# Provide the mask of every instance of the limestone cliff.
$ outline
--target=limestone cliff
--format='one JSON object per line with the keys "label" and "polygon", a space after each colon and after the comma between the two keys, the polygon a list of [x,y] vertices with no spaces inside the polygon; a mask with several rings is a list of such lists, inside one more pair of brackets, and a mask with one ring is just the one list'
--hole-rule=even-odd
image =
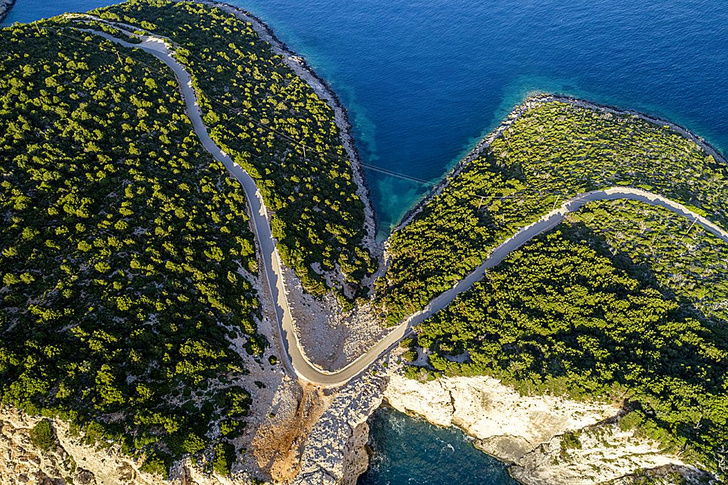
{"label": "limestone cliff", "polygon": [[698,469],[681,461],[679,457],[661,451],[658,443],[636,436],[632,430],[623,430],[618,426],[619,409],[608,404],[579,402],[551,396],[522,396],[513,389],[492,378],[483,376],[471,377],[442,378],[427,382],[420,382],[395,374],[391,378],[385,392],[385,399],[393,407],[403,412],[420,415],[432,423],[441,426],[457,426],[476,439],[475,443],[478,448],[510,464],[513,477],[526,485],[574,485],[602,483],[629,483],[627,477],[653,470],[656,476],[663,476],[662,471],[667,470],[695,482],[706,476]]}
{"label": "limestone cliff", "polygon": [[317,422],[307,439],[302,456],[300,471],[293,485],[305,485],[309,484],[324,485],[355,484],[358,476],[365,471],[368,465],[368,458],[364,449],[368,436],[368,428],[366,421],[382,402],[384,389],[387,383],[381,367],[375,366],[374,371],[370,371],[352,381],[339,390],[331,405]]}
{"label": "limestone cliff", "polygon": [[[511,474],[526,485],[595,484],[628,485],[646,478],[655,483],[675,483],[681,476],[694,483],[707,480],[704,474],[678,457],[662,452],[657,443],[638,437],[630,430],[622,430],[618,424],[618,409],[606,404],[577,402],[550,396],[525,397],[494,379],[483,377],[444,378],[424,383],[395,374],[389,378],[380,366],[375,373],[367,373],[339,390],[303,440],[299,472],[291,483],[297,485],[353,485],[369,464],[365,448],[368,436],[367,419],[385,398],[396,409],[422,416],[432,423],[443,426],[457,426],[475,438],[476,447],[511,464]],[[129,483],[135,485],[224,485],[250,482],[242,474],[224,477],[202,472],[199,467],[184,462],[175,467],[170,482],[141,471],[135,461],[122,454],[115,443],[105,450],[84,445],[81,437],[73,435],[65,423],[53,420],[53,444],[48,451],[41,451],[30,438],[30,430],[41,420],[4,405],[0,410],[0,485],[71,483],[90,485]]]}
{"label": "limestone cliff", "polygon": [[577,485],[599,484],[608,482],[619,483],[629,483],[629,476],[651,476],[650,483],[658,482],[657,477],[665,478],[664,483],[681,482],[680,478],[685,478],[694,483],[699,482],[705,475],[694,467],[681,463],[678,457],[666,454],[660,450],[658,443],[636,437],[633,431],[620,429],[617,423],[609,423],[583,429],[575,433],[564,436],[557,436],[520,458],[511,469],[512,476],[521,482],[527,484],[554,484],[567,483]]}
{"label": "limestone cliff", "polygon": [[178,463],[173,467],[169,480],[140,470],[139,464],[133,459],[123,454],[117,444],[109,443],[107,448],[89,446],[83,442],[83,436],[72,433],[67,423],[59,420],[51,420],[52,436],[50,446],[46,449],[39,448],[31,439],[31,431],[42,418],[24,413],[14,408],[2,405],[0,409],[0,485],[60,485],[68,483],[84,485],[116,485],[120,484],[139,485],[227,485],[251,483],[244,473],[237,473],[227,477],[223,477],[211,472],[202,471],[199,463],[194,465],[188,461]]}
{"label": "limestone cliff", "polygon": [[122,455],[113,447],[101,452],[82,444],[80,438],[72,436],[66,424],[57,421],[53,422],[53,438],[51,446],[45,451],[38,448],[30,438],[30,430],[41,420],[9,407],[1,406],[0,411],[0,484],[45,484],[52,485],[69,482],[86,485],[129,483],[149,485],[163,484],[163,480],[142,472],[133,461]]}

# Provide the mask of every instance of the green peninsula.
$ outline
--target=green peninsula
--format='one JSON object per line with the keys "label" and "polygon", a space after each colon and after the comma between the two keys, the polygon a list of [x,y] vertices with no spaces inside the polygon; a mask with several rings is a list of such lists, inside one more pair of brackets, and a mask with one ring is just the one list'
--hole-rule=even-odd
{"label": "green peninsula", "polygon": [[[0,164],[2,223],[1,231],[0,400],[30,413],[56,416],[82,429],[89,442],[121,444],[122,450],[141,459],[144,470],[166,474],[171,464],[183,456],[207,456],[218,472],[228,472],[234,458],[244,452],[239,439],[256,392],[264,383],[247,378],[252,358],[275,366],[278,356],[261,359],[271,343],[257,331],[263,315],[258,292],[264,286],[244,191],[198,142],[173,73],[153,55],[105,40],[96,31],[138,44],[125,23],[116,27],[90,17],[71,16],[0,29],[0,67]],[[281,257],[299,276],[305,288],[317,296],[333,289],[344,300],[352,300],[366,291],[357,285],[376,265],[366,245],[365,208],[331,108],[260,39],[250,24],[217,9],[192,3],[130,2],[98,12],[101,17],[134,23],[138,32],[154,31],[174,38],[179,60],[190,68],[212,138],[255,178],[268,208]]]}
{"label": "green peninsula", "polygon": [[[631,200],[590,202],[549,233],[542,234],[515,251],[448,306],[416,328],[407,357],[413,360],[425,349],[428,366],[410,366],[406,372],[412,377],[489,375],[513,386],[525,395],[545,394],[616,403],[622,410],[621,426],[632,427],[690,461],[718,471],[728,443],[728,380],[728,339],[726,305],[728,301],[728,241],[668,210]],[[396,316],[417,310],[416,301],[427,301],[471,271],[508,235],[556,207],[559,201],[587,191],[617,185],[630,186],[664,195],[725,226],[728,167],[706,152],[712,149],[677,132],[678,128],[573,100],[538,98],[470,161],[391,240],[392,263],[379,299]],[[403,285],[390,284],[402,277]]]}
{"label": "green peninsula", "polygon": [[251,24],[221,10],[190,2],[155,2],[131,1],[99,11],[100,18],[141,26],[178,44],[177,60],[186,66],[201,94],[199,98],[212,139],[255,179],[268,209],[272,211],[272,228],[282,260],[295,271],[307,291],[320,296],[333,288],[342,297],[364,296],[367,291],[359,283],[376,269],[376,256],[370,252],[373,227],[368,229],[365,224],[365,202],[360,197],[350,156],[344,148],[340,129],[335,122],[333,109],[273,51],[270,44],[261,39]]}
{"label": "green peninsula", "polygon": [[615,186],[629,186],[644,189],[687,205],[723,227],[728,227],[728,169],[694,141],[664,123],[649,121],[637,115],[605,109],[585,103],[547,98],[530,100],[517,110],[501,129],[450,176],[446,185],[414,214],[405,226],[393,233],[387,247],[391,262],[386,274],[379,282],[377,301],[392,324],[423,307],[432,298],[450,287],[477,266],[495,247],[522,227],[537,220],[562,202],[580,193]]}

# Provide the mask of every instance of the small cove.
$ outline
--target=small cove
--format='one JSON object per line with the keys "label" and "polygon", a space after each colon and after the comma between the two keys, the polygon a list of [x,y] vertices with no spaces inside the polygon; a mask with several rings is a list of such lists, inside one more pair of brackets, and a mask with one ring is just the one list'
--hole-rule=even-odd
{"label": "small cove", "polygon": [[425,484],[438,485],[448,483],[456,483],[460,485],[514,485],[518,483],[510,477],[504,464],[476,449],[471,439],[459,430],[452,428],[447,429],[434,426],[419,418],[410,417],[386,406],[377,410],[370,420],[370,443],[372,450],[370,469],[358,479],[358,485],[384,485]]}

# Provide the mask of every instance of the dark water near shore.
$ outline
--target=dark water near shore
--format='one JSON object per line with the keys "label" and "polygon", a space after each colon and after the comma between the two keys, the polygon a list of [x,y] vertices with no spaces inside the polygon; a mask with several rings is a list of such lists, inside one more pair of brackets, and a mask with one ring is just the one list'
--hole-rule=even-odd
{"label": "dark water near shore", "polygon": [[[689,128],[725,152],[728,147],[728,4],[723,0],[576,0],[572,1],[416,0],[229,0],[267,21],[280,38],[301,54],[332,85],[350,111],[355,137],[365,163],[427,180],[440,178],[484,133],[494,128],[528,93],[540,91],[557,92],[662,116]],[[398,415],[382,411],[374,421],[379,467],[360,482],[368,484],[435,483],[509,483],[501,467],[480,453],[460,452],[445,460],[445,443],[440,448],[423,445],[440,439],[457,447],[463,436],[434,428]],[[366,171],[383,235],[426,190],[422,185]],[[44,17],[111,4],[114,0],[19,0],[4,23],[32,21]],[[472,463],[482,464],[484,474],[460,476],[459,471],[470,470]]]}
{"label": "dark water near shore", "polygon": [[466,436],[458,430],[438,428],[421,419],[412,418],[390,408],[380,408],[374,415],[370,432],[370,436],[374,446],[374,452],[370,469],[359,478],[358,485],[440,485],[446,483],[461,485],[514,485],[518,483],[508,475],[505,465],[477,450]]}

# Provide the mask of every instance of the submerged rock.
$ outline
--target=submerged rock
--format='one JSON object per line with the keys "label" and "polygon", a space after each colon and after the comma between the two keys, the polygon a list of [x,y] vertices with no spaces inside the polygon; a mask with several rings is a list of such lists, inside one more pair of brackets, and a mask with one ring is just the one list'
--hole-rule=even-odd
{"label": "submerged rock", "polygon": [[0,0],[0,22],[1,22],[5,19],[9,12],[16,2],[16,0]]}

